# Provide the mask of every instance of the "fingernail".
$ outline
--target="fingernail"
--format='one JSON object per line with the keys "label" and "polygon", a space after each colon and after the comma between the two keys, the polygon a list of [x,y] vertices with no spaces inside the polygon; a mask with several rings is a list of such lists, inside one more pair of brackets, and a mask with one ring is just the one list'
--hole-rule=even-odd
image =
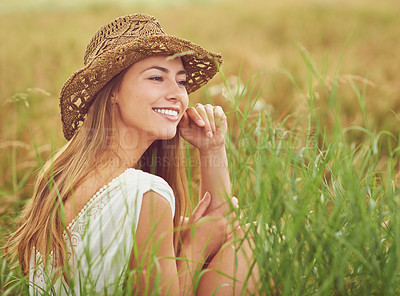
{"label": "fingernail", "polygon": [[200,125],[204,125],[205,124],[204,120],[198,120],[197,124],[198,123]]}
{"label": "fingernail", "polygon": [[213,134],[211,131],[208,131],[206,134],[206,135],[208,138],[212,138]]}
{"label": "fingernail", "polygon": [[236,197],[232,197],[232,203],[235,208],[238,208],[239,204],[238,206],[238,199]]}

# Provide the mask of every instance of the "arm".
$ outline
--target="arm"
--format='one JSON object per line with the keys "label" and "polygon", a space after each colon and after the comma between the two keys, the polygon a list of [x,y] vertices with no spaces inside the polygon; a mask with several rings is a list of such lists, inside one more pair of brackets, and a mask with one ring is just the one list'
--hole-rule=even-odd
{"label": "arm", "polygon": [[[192,294],[192,283],[198,282],[206,258],[214,257],[217,252],[220,251],[222,245],[231,235],[232,228],[230,229],[224,214],[223,205],[211,211],[208,211],[211,201],[211,195],[206,193],[197,206],[193,213],[191,224],[186,224],[186,229],[181,234],[182,241],[181,250],[181,258],[185,259],[177,262],[178,272],[181,277],[180,283],[184,291],[188,290]],[[233,198],[231,202],[233,206],[237,206],[237,199]],[[232,227],[238,228],[238,225]]]}
{"label": "arm", "polygon": [[228,165],[225,146],[225,137],[227,130],[227,119],[221,107],[217,106],[205,105],[197,104],[196,107],[188,108],[182,119],[180,126],[180,132],[183,138],[194,146],[198,148],[200,159],[201,183],[200,190],[200,197],[204,196],[205,192],[210,192],[212,197],[213,196],[209,210],[213,210],[223,204],[225,200],[225,196],[231,196],[231,186],[229,176]]}
{"label": "arm", "polygon": [[218,149],[210,149],[203,151],[199,151],[200,161],[200,172],[201,176],[200,183],[200,196],[204,196],[205,192],[209,192],[213,198],[210,205],[209,210],[212,210],[220,206],[225,201],[225,197],[231,195],[231,185],[229,175],[227,158],[226,153],[225,146]]}
{"label": "arm", "polygon": [[[136,232],[136,243],[132,251],[130,263],[130,268],[141,270],[139,277],[133,280],[134,288],[141,294],[149,294],[155,284],[156,277],[160,275],[160,280],[161,294],[180,295],[194,295],[189,291],[192,280],[191,276],[203,261],[201,254],[186,246],[184,255],[188,260],[189,264],[178,264],[179,270],[179,278],[173,243],[173,221],[171,208],[167,200],[157,193],[151,191],[144,194],[138,226]],[[158,264],[154,264],[154,256],[158,258]]]}
{"label": "arm", "polygon": [[[129,268],[141,271],[133,280],[134,290],[141,295],[152,294],[158,275],[159,277],[160,295],[194,295],[192,282],[201,271],[207,257],[215,255],[227,238],[229,234],[227,221],[222,214],[222,206],[206,214],[211,202],[211,194],[206,194],[193,213],[193,222],[182,234],[181,256],[177,260],[173,244],[173,221],[171,208],[167,200],[157,193],[151,191],[144,194],[138,226],[136,232],[136,243],[133,248]],[[238,200],[234,199],[232,203],[236,206]],[[154,257],[158,258],[158,263],[154,264]]]}
{"label": "arm", "polygon": [[181,249],[180,259],[176,263],[178,271],[179,283],[182,291],[185,291],[183,295],[195,295],[193,288],[193,280],[198,272],[200,272],[205,261],[205,258],[200,249],[196,249],[195,245],[187,242],[183,242]]}

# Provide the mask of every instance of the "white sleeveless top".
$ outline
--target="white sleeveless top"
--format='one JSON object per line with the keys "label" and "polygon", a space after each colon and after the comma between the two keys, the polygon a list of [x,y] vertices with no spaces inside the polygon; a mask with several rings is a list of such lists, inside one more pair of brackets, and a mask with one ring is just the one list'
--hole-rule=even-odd
{"label": "white sleeveless top", "polygon": [[93,196],[67,228],[71,238],[71,244],[65,231],[64,237],[68,252],[68,261],[73,270],[73,276],[69,286],[62,276],[57,277],[53,285],[49,285],[54,277],[50,274],[52,270],[50,261],[50,268],[44,268],[43,263],[33,270],[35,260],[40,260],[41,254],[36,250],[36,256],[31,258],[30,285],[29,291],[31,295],[51,294],[56,295],[68,295],[73,294],[72,289],[76,295],[97,294],[112,294],[112,292],[120,289],[124,282],[123,274],[129,269],[129,264],[133,246],[135,233],[138,224],[143,196],[147,192],[151,190],[162,196],[171,204],[172,216],[175,212],[175,199],[171,188],[166,181],[157,176],[130,168],[102,188]]}

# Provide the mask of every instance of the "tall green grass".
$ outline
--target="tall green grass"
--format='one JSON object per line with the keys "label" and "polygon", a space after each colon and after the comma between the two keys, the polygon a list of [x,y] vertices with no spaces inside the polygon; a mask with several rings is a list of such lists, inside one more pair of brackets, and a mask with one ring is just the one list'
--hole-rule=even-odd
{"label": "tall green grass", "polygon": [[[270,295],[277,288],[282,295],[395,295],[400,292],[399,261],[399,191],[396,185],[395,172],[399,158],[399,145],[397,137],[385,131],[375,131],[369,126],[365,112],[365,92],[353,84],[354,96],[346,99],[359,100],[359,111],[365,119],[362,126],[345,127],[341,120],[341,91],[338,80],[340,72],[333,73],[332,85],[326,86],[326,75],[317,71],[315,66],[305,49],[300,49],[309,75],[309,83],[305,92],[307,100],[306,123],[293,124],[289,130],[284,122],[274,122],[268,112],[254,112],[251,106],[255,99],[250,80],[241,92],[231,93],[230,98],[234,107],[233,112],[238,123],[239,133],[231,137],[228,145],[234,194],[239,197],[242,223],[250,223],[249,236],[255,238],[254,252],[262,279],[258,290]],[[318,92],[319,100],[326,100],[328,108],[321,110],[316,109],[315,99]],[[360,141],[355,141],[354,133],[361,134]],[[327,125],[327,116],[331,118],[332,126]],[[295,78],[291,76],[292,83],[296,84]],[[271,278],[276,286],[270,286]],[[245,109],[237,107],[246,104]]]}
{"label": "tall green grass", "polygon": [[[260,294],[299,295],[395,295],[400,293],[399,261],[400,257],[400,222],[399,191],[395,177],[399,158],[399,147],[398,138],[388,132],[376,130],[369,124],[365,109],[365,88],[366,78],[360,84],[352,83],[353,96],[344,96],[340,76],[340,62],[333,74],[319,71],[305,49],[298,46],[308,75],[308,83],[305,88],[299,87],[295,77],[286,69],[282,69],[288,76],[297,92],[302,95],[305,105],[301,119],[296,122],[290,115],[280,121],[274,120],[270,112],[258,104],[259,91],[257,77],[253,77],[244,82],[237,78],[237,84],[232,86],[224,76],[224,92],[230,107],[227,111],[230,124],[227,146],[233,193],[239,200],[238,218],[246,228],[246,236],[253,248],[254,264],[261,276],[257,290]],[[17,268],[12,268],[2,256],[0,264],[0,280],[1,294],[26,294],[27,285]],[[342,123],[342,102],[343,98],[355,100],[364,119],[361,126],[349,126]],[[2,223],[1,234],[2,238],[13,228]],[[195,203],[196,184],[190,187],[191,199]],[[17,185],[24,180],[20,173],[14,170]],[[11,221],[10,214],[2,212],[1,221]],[[187,171],[196,179],[196,170],[190,166]],[[19,209],[22,203],[17,203],[14,209]],[[188,149],[187,157],[193,157]],[[333,78],[327,83],[328,75]]]}

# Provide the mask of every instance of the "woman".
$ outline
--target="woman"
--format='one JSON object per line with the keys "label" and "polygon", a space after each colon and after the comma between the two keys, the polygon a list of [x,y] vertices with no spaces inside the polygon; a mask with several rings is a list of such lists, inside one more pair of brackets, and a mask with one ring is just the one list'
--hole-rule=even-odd
{"label": "woman", "polygon": [[[222,60],[220,55],[212,53],[190,42],[165,33],[156,19],[146,15],[136,14],[119,18],[100,28],[88,45],[85,55],[83,68],[73,74],[63,86],[60,96],[61,115],[64,135],[69,142],[45,166],[36,183],[33,196],[20,218],[21,226],[6,245],[10,252],[18,255],[24,273],[30,277],[30,293],[79,294],[101,293],[110,294],[123,289],[140,294],[197,294],[210,295],[215,291],[229,295],[247,285],[251,288],[255,279],[247,276],[249,269],[247,254],[251,249],[246,243],[242,244],[243,252],[235,253],[232,242],[225,243],[234,235],[241,236],[241,229],[227,222],[229,208],[237,205],[237,200],[226,201],[231,192],[224,141],[227,124],[222,108],[199,104],[188,109],[188,95],[209,81],[215,74]],[[189,221],[185,219],[187,202],[187,185],[180,141],[181,137],[197,148],[199,152],[201,173],[201,200]]]}

